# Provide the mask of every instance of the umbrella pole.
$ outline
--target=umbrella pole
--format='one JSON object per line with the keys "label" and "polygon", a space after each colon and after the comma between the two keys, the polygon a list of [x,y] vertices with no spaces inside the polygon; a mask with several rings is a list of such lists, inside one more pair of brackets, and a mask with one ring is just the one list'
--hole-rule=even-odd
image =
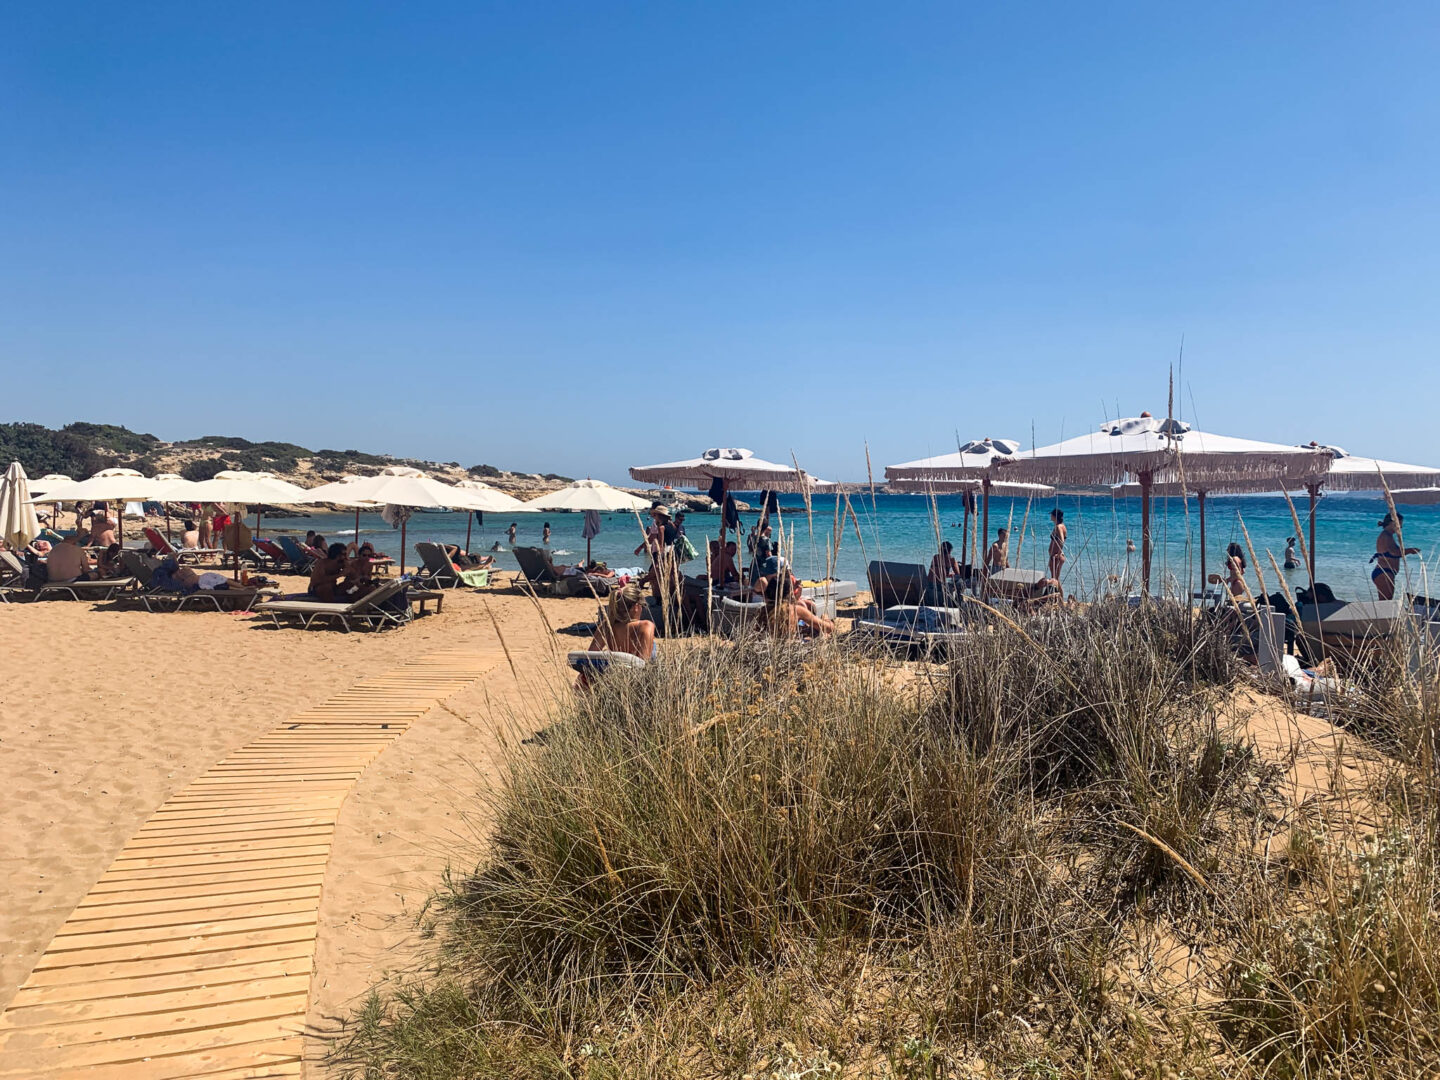
{"label": "umbrella pole", "polygon": [[355,510],[354,535],[354,540],[358,553],[359,545],[359,526],[360,508],[357,506]]}
{"label": "umbrella pole", "polygon": [[1316,572],[1316,515],[1319,487],[1318,483],[1309,483],[1307,487],[1309,506],[1308,524],[1309,530],[1309,571],[1313,588]]}
{"label": "umbrella pole", "polygon": [[399,576],[403,577],[405,572],[406,542],[407,518],[402,516],[402,522],[401,527],[402,539]]}
{"label": "umbrella pole", "polygon": [[172,541],[171,521],[168,503],[164,503],[166,522],[166,537],[167,541]]}
{"label": "umbrella pole", "polygon": [[962,554],[960,562],[962,566],[967,562],[969,533],[970,510],[968,496],[962,494],[963,515],[962,520]]}
{"label": "umbrella pole", "polygon": [[981,541],[977,546],[977,551],[987,551],[990,543],[988,528],[989,504],[991,481],[988,475],[983,478],[981,483],[982,497],[982,513],[983,519]]}
{"label": "umbrella pole", "polygon": [[1206,493],[1198,490],[1197,495],[1199,513],[1201,586],[1200,590],[1203,606],[1208,584],[1206,540]]}
{"label": "umbrella pole", "polygon": [[[474,520],[474,511],[467,511],[467,531],[465,548],[465,552],[468,556],[471,542],[472,529]],[[357,548],[358,546],[358,527],[357,529]],[[358,519],[358,510],[357,512],[357,521]]]}
{"label": "umbrella pole", "polygon": [[1152,472],[1140,472],[1139,477],[1142,501],[1142,594],[1148,597],[1150,593],[1151,575],[1151,494],[1153,476]]}

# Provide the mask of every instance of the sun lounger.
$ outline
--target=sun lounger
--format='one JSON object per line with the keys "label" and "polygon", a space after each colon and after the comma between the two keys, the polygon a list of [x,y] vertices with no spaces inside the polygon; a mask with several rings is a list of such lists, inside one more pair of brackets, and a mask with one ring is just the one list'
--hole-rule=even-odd
{"label": "sun lounger", "polygon": [[1389,637],[1415,619],[1413,602],[1396,598],[1389,600],[1347,602],[1337,601],[1299,606],[1297,620],[1302,634],[1312,640],[1341,643]]}
{"label": "sun lounger", "polygon": [[29,571],[27,565],[12,551],[4,550],[0,552],[0,588],[15,590],[25,586],[29,578]]}
{"label": "sun lounger", "polygon": [[928,582],[925,568],[919,564],[873,561],[869,564],[867,575],[874,603],[881,610],[897,606],[916,606],[925,604],[927,598]]}
{"label": "sun lounger", "polygon": [[543,548],[533,547],[516,547],[511,550],[520,566],[521,574],[515,579],[517,583],[522,579],[537,593],[559,597],[580,596],[608,596],[612,586],[611,579],[597,575],[583,574],[562,574],[555,567],[549,552]]}
{"label": "sun lounger", "polygon": [[489,584],[490,568],[456,569],[442,546],[432,542],[417,542],[416,550],[422,561],[422,567],[417,574],[417,580],[440,588],[481,587]]}
{"label": "sun lounger", "polygon": [[201,549],[190,549],[176,548],[154,528],[146,527],[143,532],[152,549],[161,557],[175,557],[179,562],[198,565],[207,562],[216,567],[221,565],[225,552],[220,549],[211,548]]}
{"label": "sun lounger", "polygon": [[601,676],[612,667],[633,670],[643,669],[646,665],[645,660],[630,653],[613,651],[598,651],[578,650],[567,653],[567,665],[582,675]]}
{"label": "sun lounger", "polygon": [[1004,599],[1017,600],[1028,598],[1033,587],[1048,576],[1042,571],[1011,568],[989,574],[985,581],[984,589],[985,595]]}
{"label": "sun lounger", "polygon": [[314,561],[314,555],[292,538],[287,536],[279,536],[276,541],[289,561],[295,573],[307,575]]}
{"label": "sun lounger", "polygon": [[135,577],[127,577],[93,580],[78,580],[67,582],[48,582],[40,586],[32,600],[39,600],[47,597],[66,596],[77,601],[81,599],[107,601],[122,593],[128,592],[136,588],[139,583]]}
{"label": "sun lounger", "polygon": [[350,631],[352,621],[376,630],[389,625],[402,625],[410,620],[409,605],[392,603],[404,590],[407,584],[402,580],[395,580],[380,585],[366,596],[349,603],[330,603],[306,599],[286,599],[266,601],[252,608],[257,613],[271,615],[278,629],[281,625],[281,615],[294,616],[304,628],[308,629],[321,619],[338,621],[346,632]]}
{"label": "sun lounger", "polygon": [[852,599],[858,594],[858,583],[851,581],[831,580],[817,583],[813,585],[801,585],[801,598],[810,599],[815,605],[817,613],[823,617],[831,619],[835,617],[838,603],[845,600]]}
{"label": "sun lounger", "polygon": [[853,633],[874,639],[888,645],[926,653],[940,651],[958,642],[966,633],[964,608],[917,605],[898,605],[853,621]]}
{"label": "sun lounger", "polygon": [[766,617],[767,607],[763,601],[741,601],[728,597],[722,597],[719,603],[719,614],[718,627],[720,632],[733,637],[762,625]]}

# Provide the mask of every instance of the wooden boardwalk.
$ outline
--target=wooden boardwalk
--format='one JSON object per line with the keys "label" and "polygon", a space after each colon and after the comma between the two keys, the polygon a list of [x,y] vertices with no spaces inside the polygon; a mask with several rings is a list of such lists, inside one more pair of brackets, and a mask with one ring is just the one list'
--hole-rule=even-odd
{"label": "wooden boardwalk", "polygon": [[0,1020],[0,1077],[10,1080],[84,1076],[87,1080],[298,1077],[322,881],[340,804],[371,760],[437,703],[480,678],[495,662],[476,653],[441,653],[374,677],[303,713],[230,755],[164,803],[130,841],[61,928]]}

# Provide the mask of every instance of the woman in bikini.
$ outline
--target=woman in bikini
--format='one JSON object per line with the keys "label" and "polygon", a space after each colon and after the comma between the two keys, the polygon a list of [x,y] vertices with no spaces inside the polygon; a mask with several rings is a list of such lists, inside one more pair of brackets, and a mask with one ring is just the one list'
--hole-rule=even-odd
{"label": "woman in bikini", "polygon": [[815,612],[812,605],[796,599],[791,575],[783,570],[767,582],[765,590],[765,599],[771,632],[777,637],[819,637],[834,633],[834,623]]}
{"label": "woman in bikini", "polygon": [[646,611],[644,590],[637,584],[632,582],[613,591],[604,617],[599,623],[587,651],[606,651],[630,653],[648,661],[658,655],[654,623],[645,617]]}
{"label": "woman in bikini", "polygon": [[1063,510],[1056,508],[1051,511],[1050,516],[1054,526],[1050,535],[1049,558],[1049,576],[1059,581],[1066,558],[1064,551],[1067,537],[1067,528],[1064,523],[1064,515]]}
{"label": "woman in bikini", "polygon": [[1231,595],[1238,598],[1244,596],[1246,589],[1244,578],[1247,570],[1247,566],[1241,546],[1235,542],[1231,542],[1227,548],[1227,584]]}
{"label": "woman in bikini", "polygon": [[1404,557],[1421,552],[1418,548],[1402,548],[1398,534],[1403,522],[1403,515],[1387,515],[1379,523],[1380,532],[1376,542],[1376,552],[1371,559],[1376,565],[1370,574],[1379,599],[1386,600],[1394,599],[1395,581]]}

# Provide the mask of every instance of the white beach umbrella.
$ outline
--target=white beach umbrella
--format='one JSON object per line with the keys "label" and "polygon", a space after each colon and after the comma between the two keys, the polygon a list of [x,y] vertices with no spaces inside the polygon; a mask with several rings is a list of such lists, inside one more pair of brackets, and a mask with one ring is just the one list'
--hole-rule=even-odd
{"label": "white beach umbrella", "polygon": [[1321,488],[1339,491],[1381,491],[1386,488],[1435,486],[1440,483],[1440,469],[1354,455],[1341,448],[1312,441],[1303,448],[1324,452],[1332,458],[1329,470],[1306,486],[1309,503],[1310,567],[1313,576],[1315,564],[1316,509]]}
{"label": "white beach umbrella", "polygon": [[[125,468],[108,468],[100,471],[83,481],[73,481],[68,484],[55,484],[38,497],[31,495],[36,503],[121,502],[156,498],[160,486],[153,477],[146,477],[136,470]],[[119,537],[123,541],[123,511],[115,515]]]}
{"label": "white beach umbrella", "polygon": [[67,484],[57,483],[49,487],[38,497],[32,496],[35,502],[43,503],[72,502],[119,502],[154,498],[159,486],[154,479],[135,470],[126,468],[103,469],[84,481],[71,481]]}
{"label": "white beach umbrella", "polygon": [[11,463],[0,482],[0,540],[11,547],[19,549],[30,543],[40,532],[40,526],[23,467],[18,461]]}
{"label": "white beach umbrella", "polygon": [[[963,444],[955,452],[885,467],[887,490],[933,493],[960,491],[978,491],[981,497],[982,538],[977,547],[982,553],[989,545],[988,518],[990,494],[1008,494],[1000,489],[996,471],[1003,462],[1014,459],[1020,450],[1019,441],[986,437]],[[1012,495],[1032,495],[1053,493],[1053,488],[1043,484],[1044,492],[1035,491],[1032,485],[1010,484]],[[965,508],[968,522],[969,503]]]}
{"label": "white beach umbrella", "polygon": [[524,505],[533,510],[580,511],[593,513],[594,517],[587,517],[586,535],[587,545],[586,566],[590,564],[592,538],[598,531],[598,514],[604,512],[640,511],[650,509],[650,502],[598,480],[584,479],[575,481],[556,491],[529,501]]}
{"label": "white beach umbrella", "polygon": [[[180,474],[172,473],[160,473],[153,478],[159,487],[159,492],[164,492],[169,486],[179,482],[183,482],[184,478]],[[162,503],[166,520],[166,536],[168,542],[172,536],[169,502],[162,495],[158,494],[154,497]]]}
{"label": "white beach umbrella", "polygon": [[708,488],[714,480],[721,480],[727,489],[748,490],[765,490],[806,493],[822,483],[794,465],[774,463],[754,456],[751,450],[740,448],[711,448],[694,458],[652,465],[630,467],[629,472],[632,478],[638,481],[666,486]]}
{"label": "white beach umbrella", "polygon": [[1175,482],[1192,491],[1244,491],[1236,485],[1262,484],[1261,490],[1300,488],[1326,472],[1331,460],[1317,450],[1196,431],[1187,423],[1171,419],[1162,420],[1144,412],[1139,417],[1107,422],[1094,431],[1045,447],[1021,452],[1000,467],[1007,478],[1050,483],[1109,484],[1137,480],[1142,498],[1142,588],[1149,592],[1151,561],[1150,504],[1155,481]]}
{"label": "white beach umbrella", "polygon": [[[360,507],[393,506],[405,512],[415,508],[448,508],[466,505],[466,497],[459,489],[429,477],[421,470],[408,466],[396,465],[386,467],[379,474],[325,485],[305,492],[305,498],[297,501],[305,503],[331,503]],[[407,542],[408,513],[400,513],[401,541],[400,573],[404,574]]]}
{"label": "white beach umbrella", "polygon": [[1391,496],[1395,503],[1409,505],[1433,505],[1440,502],[1440,487],[1430,487],[1426,488],[1392,489]]}
{"label": "white beach umbrella", "polygon": [[745,448],[709,448],[698,457],[653,465],[630,467],[629,474],[637,481],[672,487],[710,488],[717,479],[721,482],[721,515],[720,540],[723,547],[726,530],[723,502],[729,490],[763,490],[807,494],[822,486],[829,486],[828,482],[819,480],[792,464],[780,464],[761,459]]}
{"label": "white beach umbrella", "polygon": [[[241,516],[247,506],[256,506],[255,537],[259,534],[262,514],[259,506],[267,504],[293,505],[306,500],[307,490],[267,472],[254,472],[242,470],[223,470],[210,479],[202,481],[173,481],[161,489],[160,497],[178,501],[229,505],[236,508]],[[235,569],[238,574],[240,551],[235,551],[236,560]]]}
{"label": "white beach umbrella", "polygon": [[29,489],[33,498],[63,484],[68,485],[74,483],[71,477],[63,474],[51,473],[29,481]]}
{"label": "white beach umbrella", "polygon": [[470,546],[475,513],[532,512],[534,508],[511,495],[480,481],[467,479],[458,482],[453,486],[463,493],[466,501],[463,508],[471,512],[467,516],[467,532],[465,549],[468,553]]}

